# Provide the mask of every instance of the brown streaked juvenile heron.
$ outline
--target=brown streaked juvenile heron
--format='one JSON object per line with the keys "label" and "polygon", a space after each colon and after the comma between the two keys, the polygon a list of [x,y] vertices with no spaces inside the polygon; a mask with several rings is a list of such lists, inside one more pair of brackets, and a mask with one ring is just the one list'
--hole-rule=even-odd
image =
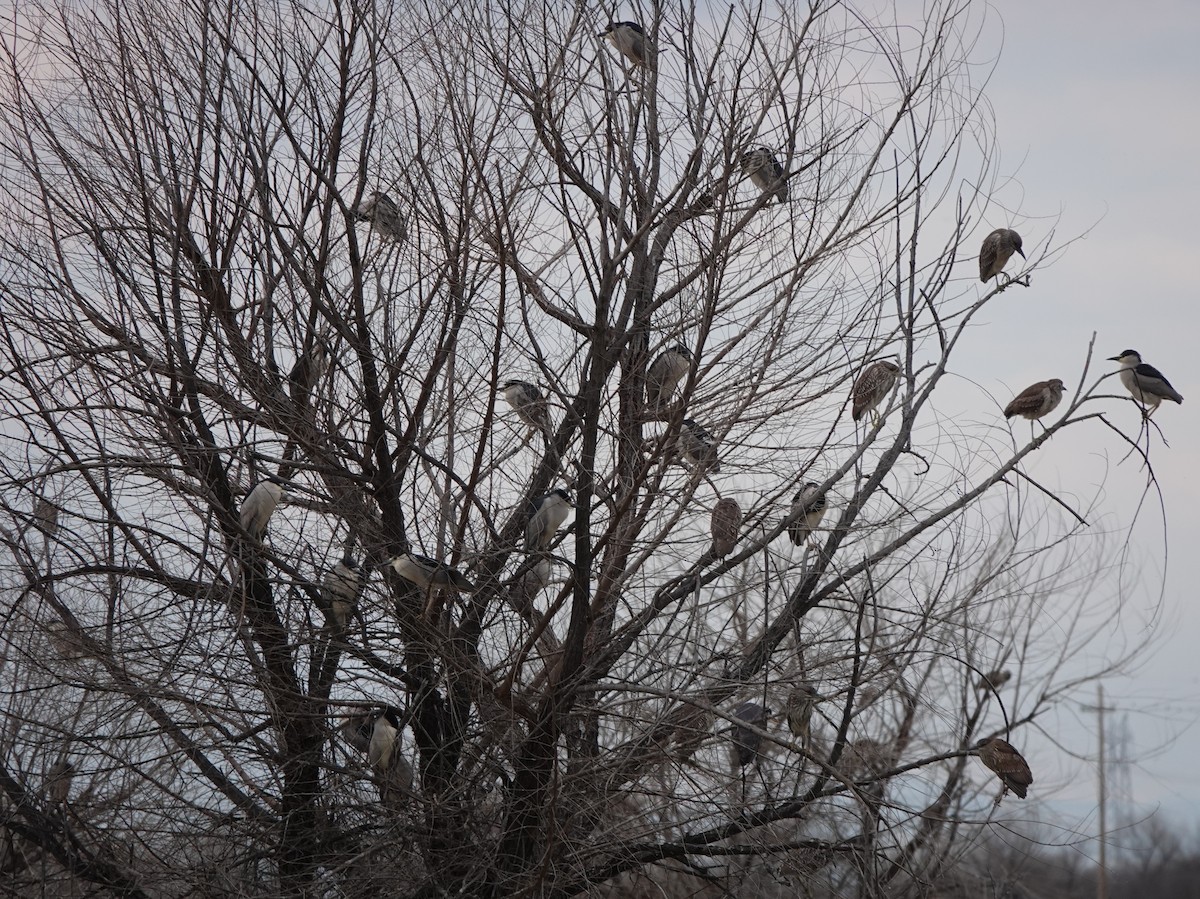
{"label": "brown streaked juvenile heron", "polygon": [[981,739],[971,750],[971,754],[978,756],[982,762],[1000,778],[1004,787],[996,801],[997,805],[1009,789],[1020,798],[1026,798],[1028,788],[1033,782],[1031,771],[1025,759],[1012,745],[1000,738]]}
{"label": "brown streaked juvenile heron", "polygon": [[1060,404],[1064,394],[1064,383],[1058,378],[1035,383],[1018,394],[1004,409],[1004,416],[1008,419],[1018,415],[1030,421],[1039,419],[1049,414]]}
{"label": "brown streaked juvenile heron", "polygon": [[762,192],[773,192],[774,197],[780,204],[788,200],[788,187],[783,166],[769,148],[761,146],[743,153],[740,159],[741,168],[755,186]]}
{"label": "brown streaked juvenile heron", "polygon": [[407,240],[407,224],[395,201],[387,194],[380,191],[373,191],[366,200],[351,210],[352,216],[358,220],[370,223],[372,229],[386,239],[401,242]]}
{"label": "brown streaked juvenile heron", "polygon": [[395,557],[389,563],[397,575],[424,590],[435,589],[442,589],[458,592],[474,592],[476,587],[466,576],[446,564],[419,554],[408,552]]}
{"label": "brown streaked juvenile heron", "polygon": [[786,703],[786,709],[787,721],[789,729],[797,738],[802,745],[807,745],[810,739],[811,727],[811,721],[819,697],[815,688],[807,682],[802,682],[795,685],[789,692]]}
{"label": "brown streaked juvenile heron", "polygon": [[[890,393],[896,383],[900,368],[897,363],[889,360],[880,360],[866,367],[857,378],[852,389],[852,417],[855,422],[859,421],[869,412],[874,413],[876,408]],[[876,412],[873,416],[876,426],[880,421]]]}
{"label": "brown streaked juvenile heron", "polygon": [[67,800],[73,778],[76,772],[74,764],[68,759],[64,757],[56,761],[47,772],[45,787],[45,792],[53,802],[61,804]]}
{"label": "brown streaked juvenile heron", "polygon": [[712,540],[710,552],[714,558],[723,558],[735,549],[739,535],[742,518],[742,512],[736,500],[728,497],[719,500],[712,510],[710,525]]}
{"label": "brown streaked juvenile heron", "polygon": [[679,383],[687,374],[693,359],[691,351],[683,344],[676,344],[660,354],[651,364],[646,375],[646,391],[647,405],[650,410],[656,412],[669,403]]}
{"label": "brown streaked juvenile heron", "polygon": [[1000,228],[993,231],[983,241],[979,257],[980,280],[985,283],[993,277],[998,277],[1011,257],[1015,253],[1025,258],[1022,248],[1022,240],[1019,234],[1011,229]]}
{"label": "brown streaked juvenile heron", "polygon": [[788,526],[788,534],[792,543],[797,546],[803,545],[819,525],[826,511],[827,505],[826,496],[820,489],[818,484],[810,481],[805,483],[795,495],[790,512],[792,519]]}
{"label": "brown streaked juvenile heron", "polygon": [[980,677],[976,685],[976,689],[981,690],[997,690],[1008,682],[1012,677],[1012,673],[1006,669],[996,669]]}
{"label": "brown streaked juvenile heron", "polygon": [[677,442],[680,455],[694,468],[716,474],[720,472],[720,464],[717,452],[717,443],[711,434],[703,427],[690,418],[684,418],[682,422]]}
{"label": "brown streaked juvenile heron", "polygon": [[549,440],[552,436],[552,424],[546,399],[537,385],[523,380],[510,379],[505,382],[502,389],[504,397],[517,414],[521,421],[533,428],[541,431]]}
{"label": "brown streaked juvenile heron", "polygon": [[365,588],[367,577],[366,573],[353,557],[347,554],[326,574],[322,582],[322,595],[329,607],[334,622],[339,630],[345,629]]}
{"label": "brown streaked juvenile heron", "polygon": [[527,550],[543,550],[549,547],[555,535],[574,507],[569,492],[563,488],[558,488],[533,501],[531,505],[529,520],[526,527],[525,542]]}
{"label": "brown streaked juvenile heron", "polygon": [[1142,358],[1136,350],[1126,349],[1116,356],[1110,357],[1110,361],[1116,361],[1121,365],[1120,380],[1131,394],[1142,406],[1143,415],[1148,418],[1157,408],[1164,399],[1181,404],[1184,398],[1172,386],[1163,374],[1151,365],[1142,362]]}
{"label": "brown streaked juvenile heron", "polygon": [[743,769],[751,763],[759,764],[763,736],[751,728],[765,730],[770,713],[768,709],[755,701],[745,701],[736,706],[733,713],[734,724],[731,728],[731,757],[736,766]]}
{"label": "brown streaked juvenile heron", "polygon": [[642,26],[638,23],[629,21],[610,22],[606,29],[598,33],[598,37],[608,40],[625,58],[637,67],[648,67],[650,63],[651,44]]}

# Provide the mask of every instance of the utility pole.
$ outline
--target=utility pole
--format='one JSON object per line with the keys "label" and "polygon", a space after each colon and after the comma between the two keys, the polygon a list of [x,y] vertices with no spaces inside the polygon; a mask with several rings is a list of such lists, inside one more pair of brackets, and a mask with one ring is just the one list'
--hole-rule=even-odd
{"label": "utility pole", "polygon": [[1116,710],[1105,706],[1103,686],[1098,684],[1098,700],[1095,706],[1083,705],[1083,711],[1095,711],[1098,716],[1098,730],[1099,748],[1098,753],[1099,775],[1098,787],[1099,793],[1099,867],[1097,881],[1097,899],[1108,899],[1107,878],[1108,874],[1107,855],[1107,798],[1105,712]]}

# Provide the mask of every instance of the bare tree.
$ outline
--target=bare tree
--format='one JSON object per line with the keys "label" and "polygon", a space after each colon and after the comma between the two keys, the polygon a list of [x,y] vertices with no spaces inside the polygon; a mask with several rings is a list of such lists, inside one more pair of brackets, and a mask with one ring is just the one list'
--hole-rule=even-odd
{"label": "bare tree", "polygon": [[[1024,234],[1028,261],[981,288],[975,273],[979,242],[993,225],[1020,225],[989,204],[991,132],[969,52],[980,24],[968,3],[936,3],[917,22],[882,21],[846,5],[638,8],[636,30],[591,6],[553,3],[382,5],[111,2],[85,7],[26,4],[8,23],[3,119],[8,223],[0,246],[5,489],[3,818],[7,865],[72,895],[101,887],[120,894],[463,895],[689,894],[912,894],[943,877],[999,786],[967,753],[979,736],[1012,740],[1081,683],[1137,651],[1123,646],[1098,665],[1081,652],[1113,624],[1095,614],[1106,572],[1082,507],[1032,479],[1028,461],[1065,427],[1094,427],[1136,449],[1103,415],[1087,347],[1077,348],[1078,387],[1029,439],[1006,428],[1002,399],[975,394],[972,421],[952,414],[956,370],[981,378],[958,348],[983,309],[1054,249],[1049,236]],[[710,514],[721,499],[741,507],[740,534],[725,557],[711,551]],[[531,503],[562,489],[569,515],[526,536]],[[804,740],[785,728],[787,696],[802,683],[814,692]],[[793,500],[810,483],[826,505],[797,547],[787,533],[808,511]],[[729,762],[734,726],[759,749],[746,770]],[[43,792],[52,764],[71,759],[67,789]],[[978,689],[981,677],[1004,666],[1016,675],[1002,687]],[[765,723],[733,714],[745,702],[765,711]]]}

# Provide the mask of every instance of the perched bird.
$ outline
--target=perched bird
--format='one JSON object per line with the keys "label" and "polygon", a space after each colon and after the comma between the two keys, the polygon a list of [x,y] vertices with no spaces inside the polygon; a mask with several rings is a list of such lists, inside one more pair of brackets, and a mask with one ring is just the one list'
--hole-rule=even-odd
{"label": "perched bird", "polygon": [[443,589],[460,592],[474,592],[476,588],[463,574],[443,563],[425,556],[409,552],[396,557],[389,563],[397,575],[424,590],[435,589]]}
{"label": "perched bird", "polygon": [[876,777],[886,772],[890,766],[891,752],[888,746],[881,741],[870,739],[858,739],[847,744],[841,757],[841,762],[844,770],[856,779]]}
{"label": "perched bird", "polygon": [[325,576],[322,583],[322,593],[325,600],[329,605],[334,620],[339,630],[344,630],[365,588],[367,577],[366,573],[348,553]]}
{"label": "perched bird", "polygon": [[636,66],[645,67],[649,66],[649,52],[652,48],[650,43],[641,25],[637,23],[628,21],[609,23],[604,31],[599,32],[597,36],[606,39],[625,57]]}
{"label": "perched bird", "polygon": [[329,341],[323,337],[317,337],[308,352],[301,352],[288,375],[289,394],[293,402],[306,402],[313,387],[320,381],[327,369],[330,352]]}
{"label": "perched bird", "polygon": [[530,382],[519,380],[507,380],[503,386],[503,392],[506,400],[517,413],[518,417],[528,425],[543,432],[549,439],[552,435],[552,425],[546,400],[538,386]]}
{"label": "perched bird", "polygon": [[72,762],[64,757],[55,762],[48,770],[44,790],[51,800],[57,803],[64,803],[68,797],[70,788],[76,769]]}
{"label": "perched bird", "polygon": [[977,755],[986,766],[1000,777],[1004,787],[997,802],[1011,789],[1019,798],[1026,798],[1028,788],[1033,782],[1031,771],[1026,761],[1014,747],[1000,738],[982,739],[971,749],[971,754]]}
{"label": "perched bird", "polygon": [[254,538],[261,538],[265,531],[270,518],[280,504],[285,504],[291,500],[291,496],[285,491],[283,482],[276,477],[272,476],[258,482],[249,493],[241,506],[239,519],[242,529]]}
{"label": "perched bird", "polygon": [[401,734],[401,712],[389,704],[365,713],[352,715],[346,718],[339,729],[343,736],[351,746],[368,754],[368,760],[373,767],[384,770],[390,767]]}
{"label": "perched bird", "polygon": [[742,154],[740,161],[743,172],[750,177],[752,183],[762,192],[773,191],[778,203],[785,203],[788,198],[788,187],[783,166],[768,147],[757,147]]}
{"label": "perched bird", "polygon": [[43,496],[37,498],[32,508],[33,524],[48,539],[53,538],[58,530],[58,507],[50,500]]}
{"label": "perched bird", "polygon": [[528,550],[548,549],[557,532],[574,507],[569,493],[566,489],[558,488],[531,502],[531,511],[525,534],[525,543]]}
{"label": "perched bird", "polygon": [[1001,228],[993,231],[983,241],[979,257],[980,280],[985,283],[990,279],[999,275],[1014,252],[1025,258],[1022,248],[1022,239],[1015,230]]}
{"label": "perched bird", "polygon": [[407,239],[407,224],[396,203],[385,193],[376,190],[363,202],[350,211],[352,216],[358,220],[370,223],[372,229],[387,239],[402,242]]}
{"label": "perched bird", "polygon": [[752,701],[747,701],[739,704],[732,714],[736,723],[732,726],[732,758],[737,766],[743,768],[752,763],[758,764],[763,737],[743,724],[765,730],[770,712],[760,704]]}
{"label": "perched bird", "polygon": [[802,744],[807,744],[810,738],[811,720],[817,703],[818,693],[810,683],[800,682],[789,691],[786,703],[786,713],[789,730],[797,737]]}
{"label": "perched bird", "polygon": [[736,500],[727,497],[719,500],[713,508],[710,525],[712,540],[710,552],[714,558],[724,558],[736,547],[742,520],[742,512]]}
{"label": "perched bird", "polygon": [[1044,417],[1057,408],[1063,397],[1064,385],[1060,378],[1034,383],[1015,397],[1004,409],[1006,419],[1019,415],[1031,421]]}
{"label": "perched bird", "polygon": [[[889,360],[880,360],[866,367],[857,378],[852,389],[852,418],[856,423],[868,412],[873,412],[876,408],[890,393],[896,382],[900,369],[898,364]],[[874,417],[878,424],[878,415]]]}
{"label": "perched bird", "polygon": [[793,519],[788,526],[788,534],[794,545],[801,547],[819,525],[826,511],[827,506],[825,494],[819,490],[819,485],[813,482],[806,482],[795,495],[790,513]]}
{"label": "perched bird", "polygon": [[720,464],[717,454],[717,443],[709,432],[690,418],[683,419],[677,443],[679,452],[687,462],[695,468],[708,470],[715,474],[720,472]]}
{"label": "perched bird", "polygon": [[699,706],[684,703],[668,714],[665,724],[672,726],[671,737],[676,745],[676,757],[684,761],[694,754],[708,736],[714,724],[714,717],[712,712]]}
{"label": "perched bird", "polygon": [[978,681],[976,685],[976,689],[983,690],[996,690],[1008,682],[1012,677],[1012,673],[1006,669],[996,669],[982,676]]}
{"label": "perched bird", "polygon": [[692,352],[683,344],[676,344],[660,354],[648,368],[646,378],[646,388],[647,406],[652,410],[657,411],[669,403],[679,383],[687,374],[693,359]]}
{"label": "perched bird", "polygon": [[1148,418],[1164,399],[1181,404],[1184,398],[1171,385],[1164,375],[1151,365],[1142,362],[1141,355],[1135,350],[1127,349],[1117,356],[1110,357],[1110,361],[1116,361],[1121,365],[1120,380],[1138,402],[1143,405],[1143,414]]}

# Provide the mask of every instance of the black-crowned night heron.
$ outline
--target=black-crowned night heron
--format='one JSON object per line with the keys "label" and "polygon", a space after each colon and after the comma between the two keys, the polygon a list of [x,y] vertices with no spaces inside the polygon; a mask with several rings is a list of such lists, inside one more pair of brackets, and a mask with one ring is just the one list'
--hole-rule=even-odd
{"label": "black-crowned night heron", "polygon": [[786,702],[786,709],[787,721],[789,729],[797,738],[802,745],[806,745],[810,739],[811,727],[811,720],[815,710],[818,699],[818,693],[810,683],[800,682],[790,690]]}
{"label": "black-crowned night heron", "polygon": [[[896,383],[900,368],[898,364],[889,360],[883,360],[870,364],[860,374],[852,387],[852,417],[855,422],[859,421],[869,412],[873,412],[876,408],[890,393]],[[878,414],[873,417],[878,425]]]}
{"label": "black-crowned night heron", "polygon": [[703,427],[690,418],[684,418],[682,423],[677,443],[679,454],[694,468],[716,474],[720,472],[720,464],[717,452],[717,443],[711,434]]}
{"label": "black-crowned night heron", "polygon": [[996,801],[1000,801],[1009,789],[1020,798],[1026,798],[1028,788],[1033,782],[1032,773],[1026,761],[1012,745],[1000,738],[982,739],[972,748],[971,753],[979,757],[981,761],[1001,779],[1004,787]]}
{"label": "black-crowned night heron", "polygon": [[1060,404],[1064,394],[1064,383],[1059,379],[1052,379],[1033,384],[1015,397],[1004,409],[1004,414],[1007,419],[1018,415],[1031,421],[1039,419],[1049,414]]}
{"label": "black-crowned night heron", "polygon": [[502,389],[506,400],[523,422],[535,429],[542,431],[548,439],[552,437],[552,425],[547,401],[538,386],[526,381],[513,379],[505,382]]}
{"label": "black-crowned night heron", "polygon": [[844,748],[840,763],[843,769],[854,779],[858,780],[882,776],[891,767],[892,751],[888,745],[878,740],[864,738],[849,742]]}
{"label": "black-crowned night heron", "polygon": [[322,583],[322,594],[330,609],[335,623],[339,630],[345,629],[365,588],[367,578],[366,571],[349,555],[345,555],[325,576]]}
{"label": "black-crowned night heron", "polygon": [[792,519],[788,526],[788,533],[792,543],[797,546],[803,545],[819,525],[826,511],[827,506],[826,497],[816,482],[806,482],[796,494],[790,512]]}
{"label": "black-crowned night heron", "polygon": [[376,190],[350,212],[359,221],[368,222],[376,232],[386,239],[402,242],[407,239],[407,224],[395,201],[385,193]]}
{"label": "black-crowned night heron", "polygon": [[714,716],[712,712],[697,705],[683,704],[668,714],[664,724],[671,725],[671,737],[676,745],[676,757],[684,761],[695,753],[708,737],[714,724]]}
{"label": "black-crowned night heron", "polygon": [[271,516],[279,505],[290,501],[291,497],[285,490],[283,482],[277,478],[272,476],[258,482],[248,494],[240,509],[239,521],[241,526],[251,537],[260,538],[264,534]]}
{"label": "black-crowned night heron", "polygon": [[58,507],[54,502],[44,497],[38,497],[34,503],[32,513],[34,526],[48,539],[53,538],[58,530]]}
{"label": "black-crowned night heron", "polygon": [[976,689],[981,690],[997,690],[1012,678],[1012,673],[1006,669],[996,669],[980,677],[976,685]]}
{"label": "black-crowned night heron", "polygon": [[713,508],[710,525],[712,540],[710,551],[713,558],[723,558],[733,551],[737,544],[742,520],[742,512],[736,500],[728,497],[719,500]]}
{"label": "black-crowned night heron", "polygon": [[656,412],[669,403],[679,383],[687,374],[693,359],[691,351],[681,344],[676,344],[660,354],[652,363],[647,371],[646,380],[647,407]]}
{"label": "black-crowned night heron", "polygon": [[306,401],[311,390],[321,379],[327,370],[330,353],[330,344],[325,337],[316,337],[308,352],[301,352],[288,375],[289,393],[294,403]]}
{"label": "black-crowned night heron", "polygon": [[558,488],[531,502],[529,521],[526,526],[525,539],[526,550],[543,550],[549,547],[555,535],[574,507],[569,493],[566,489]]}
{"label": "black-crowned night heron", "polygon": [[1181,404],[1184,398],[1171,385],[1164,375],[1151,365],[1142,362],[1142,358],[1136,350],[1126,349],[1117,356],[1110,357],[1110,361],[1116,361],[1121,365],[1120,380],[1131,394],[1143,407],[1143,414],[1149,417],[1164,399]]}
{"label": "black-crowned night heron", "polygon": [[441,589],[459,592],[474,592],[476,588],[468,578],[453,568],[443,563],[425,556],[410,552],[397,556],[389,563],[397,575],[424,590]]}
{"label": "black-crowned night heron", "polygon": [[980,281],[985,282],[994,277],[998,277],[1011,257],[1015,253],[1025,258],[1022,248],[1022,239],[1015,230],[1001,228],[993,231],[983,241],[979,257]]}
{"label": "black-crowned night heron", "polygon": [[60,758],[48,770],[44,789],[48,797],[53,801],[61,804],[67,800],[71,784],[76,771],[75,767],[72,762],[65,758]]}
{"label": "black-crowned night heron", "polygon": [[384,771],[390,767],[400,740],[401,728],[401,712],[389,704],[365,713],[356,713],[346,718],[339,729],[349,744],[359,751],[366,752],[371,766]]}
{"label": "black-crowned night heron", "polygon": [[734,724],[731,728],[731,757],[737,767],[744,768],[751,763],[758,764],[763,736],[750,728],[765,730],[770,712],[762,705],[753,701],[745,701],[736,706],[733,713]]}
{"label": "black-crowned night heron", "polygon": [[596,36],[606,39],[626,58],[637,67],[648,67],[650,60],[651,44],[641,25],[630,21],[612,22]]}
{"label": "black-crowned night heron", "polygon": [[772,192],[779,203],[785,203],[788,198],[788,187],[783,166],[768,147],[758,147],[741,154],[740,163],[743,171],[761,192]]}

